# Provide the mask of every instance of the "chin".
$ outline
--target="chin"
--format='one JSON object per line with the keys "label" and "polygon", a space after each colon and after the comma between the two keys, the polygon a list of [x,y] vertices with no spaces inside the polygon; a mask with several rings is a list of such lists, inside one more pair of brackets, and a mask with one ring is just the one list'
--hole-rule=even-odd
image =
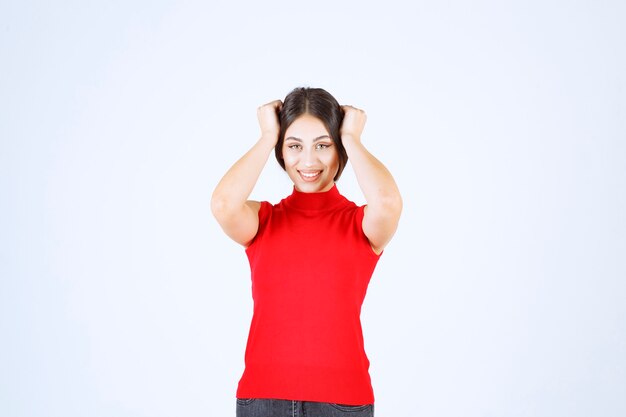
{"label": "chin", "polygon": [[310,193],[318,192],[320,189],[320,187],[315,185],[307,184],[294,184],[297,190],[301,192]]}

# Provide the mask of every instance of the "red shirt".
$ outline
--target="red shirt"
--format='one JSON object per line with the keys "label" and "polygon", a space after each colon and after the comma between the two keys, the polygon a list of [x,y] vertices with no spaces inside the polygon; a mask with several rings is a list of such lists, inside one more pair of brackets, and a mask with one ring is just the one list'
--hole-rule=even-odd
{"label": "red shirt", "polygon": [[256,237],[246,251],[251,267],[254,308],[245,355],[245,370],[240,380],[236,394],[238,398],[267,398],[327,402],[356,405],[375,403],[369,373],[369,361],[365,352],[360,317],[361,308],[371,276],[379,258],[374,252],[362,230],[364,206],[357,206],[338,193],[335,185],[330,191],[319,193],[303,193],[296,190],[276,206],[262,201],[259,213],[259,227]]}

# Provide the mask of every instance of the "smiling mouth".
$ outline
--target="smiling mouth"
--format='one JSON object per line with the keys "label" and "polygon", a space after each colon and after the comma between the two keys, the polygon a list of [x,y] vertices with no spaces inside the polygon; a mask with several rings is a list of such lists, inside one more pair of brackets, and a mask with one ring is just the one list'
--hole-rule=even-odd
{"label": "smiling mouth", "polygon": [[298,171],[301,177],[306,181],[315,181],[320,175],[322,171]]}

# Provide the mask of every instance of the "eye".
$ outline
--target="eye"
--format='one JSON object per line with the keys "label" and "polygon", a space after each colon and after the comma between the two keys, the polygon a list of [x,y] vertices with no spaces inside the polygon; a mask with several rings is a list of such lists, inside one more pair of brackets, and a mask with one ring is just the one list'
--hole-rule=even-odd
{"label": "eye", "polygon": [[316,149],[321,150],[329,148],[331,146],[330,144],[320,143],[316,145]]}
{"label": "eye", "polygon": [[297,150],[301,149],[301,145],[299,144],[292,144],[287,146],[288,148],[293,150]]}

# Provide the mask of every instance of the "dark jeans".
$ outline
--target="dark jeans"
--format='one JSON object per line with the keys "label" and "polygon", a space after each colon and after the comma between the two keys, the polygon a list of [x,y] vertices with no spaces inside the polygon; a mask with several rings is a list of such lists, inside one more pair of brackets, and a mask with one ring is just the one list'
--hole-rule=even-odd
{"label": "dark jeans", "polygon": [[284,400],[272,399],[253,399],[237,399],[236,412],[236,417],[348,417],[374,417],[374,404],[360,405],[345,405],[332,403]]}

